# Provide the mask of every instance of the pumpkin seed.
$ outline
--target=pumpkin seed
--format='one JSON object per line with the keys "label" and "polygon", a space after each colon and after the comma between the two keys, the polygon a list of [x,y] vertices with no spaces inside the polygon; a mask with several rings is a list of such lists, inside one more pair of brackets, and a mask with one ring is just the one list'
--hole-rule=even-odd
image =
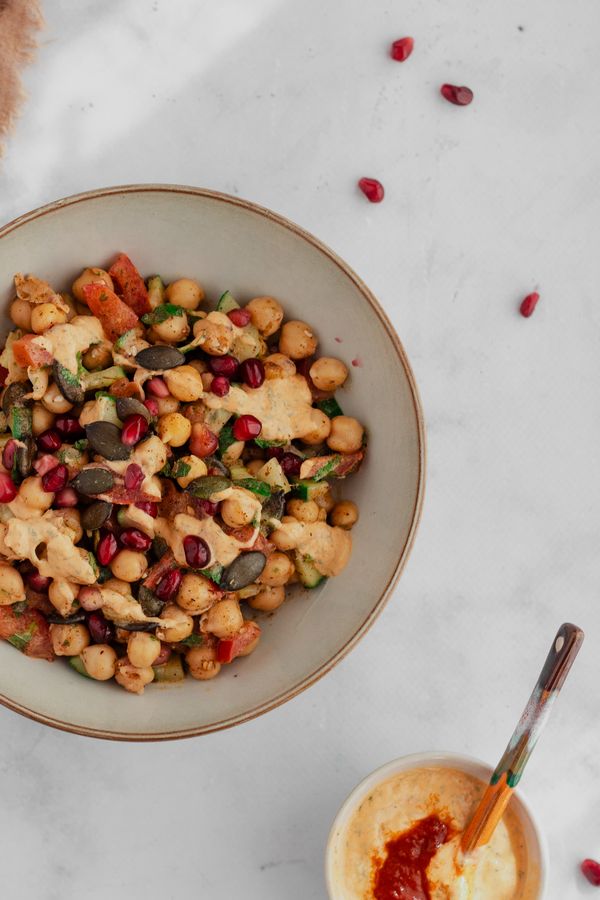
{"label": "pumpkin seed", "polygon": [[223,476],[202,476],[193,480],[185,489],[195,497],[202,499],[210,499],[211,496],[224,490],[232,486],[232,482],[227,478]]}
{"label": "pumpkin seed", "polygon": [[84,390],[77,376],[55,359],[52,368],[53,378],[61,393],[68,401],[74,404],[82,403],[85,397]]}
{"label": "pumpkin seed", "polygon": [[143,349],[135,356],[135,362],[140,366],[151,371],[162,371],[177,367],[185,363],[185,355],[175,348],[167,345],[155,345]]}
{"label": "pumpkin seed", "polygon": [[81,494],[87,496],[93,496],[111,490],[114,485],[114,474],[105,468],[94,467],[81,470],[72,482],[72,486]]}
{"label": "pumpkin seed", "polygon": [[27,477],[31,471],[34,458],[37,450],[35,443],[32,437],[26,437],[23,441],[23,446],[18,446],[15,455],[15,462],[18,474],[23,478]]}
{"label": "pumpkin seed", "polygon": [[128,459],[130,455],[130,448],[124,445],[121,440],[121,431],[115,424],[107,421],[97,421],[86,426],[86,435],[90,444],[94,451],[108,460],[114,461]]}
{"label": "pumpkin seed", "polygon": [[146,616],[158,617],[162,611],[165,605],[165,601],[160,600],[152,591],[145,586],[141,585],[139,589],[137,599],[141,606],[143,611]]}
{"label": "pumpkin seed", "polygon": [[159,560],[166,554],[169,549],[169,545],[163,538],[159,536],[154,536],[152,543],[152,552],[156,559]]}
{"label": "pumpkin seed", "polygon": [[285,509],[285,493],[282,491],[276,491],[263,503],[262,510],[262,518],[273,518],[280,519],[283,517]]}
{"label": "pumpkin seed", "polygon": [[55,613],[46,614],[47,621],[52,624],[73,624],[85,621],[86,617],[85,612],[81,611],[67,617],[63,617]]}
{"label": "pumpkin seed", "polygon": [[133,632],[137,631],[148,632],[154,632],[158,626],[157,623],[147,622],[143,622],[123,623],[115,622],[115,627],[124,630]]}
{"label": "pumpkin seed", "polygon": [[208,469],[214,468],[218,470],[223,476],[228,477],[230,476],[230,471],[228,467],[218,458],[213,456],[204,457],[204,461]]}
{"label": "pumpkin seed", "polygon": [[264,569],[266,562],[266,558],[264,554],[259,551],[250,551],[239,555],[223,572],[220,583],[220,587],[226,591],[236,591],[256,581]]}
{"label": "pumpkin seed", "polygon": [[12,407],[16,406],[20,407],[32,405],[32,399],[24,400],[23,397],[31,391],[31,386],[29,382],[14,382],[5,389],[2,401],[2,408],[6,416],[10,418],[10,411]]}
{"label": "pumpkin seed", "polygon": [[141,415],[150,423],[152,416],[150,412],[142,402],[134,398],[122,397],[118,397],[116,400],[116,410],[118,418],[123,421],[130,415],[138,414]]}
{"label": "pumpkin seed", "polygon": [[111,515],[113,507],[111,503],[101,500],[97,500],[84,509],[81,514],[81,526],[86,531],[95,531],[101,528]]}

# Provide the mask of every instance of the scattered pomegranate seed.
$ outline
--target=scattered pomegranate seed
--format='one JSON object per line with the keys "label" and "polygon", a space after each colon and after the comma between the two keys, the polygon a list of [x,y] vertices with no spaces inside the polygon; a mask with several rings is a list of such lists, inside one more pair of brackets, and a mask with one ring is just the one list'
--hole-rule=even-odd
{"label": "scattered pomegranate seed", "polygon": [[334,339],[337,343],[342,343],[343,341],[343,339],[341,338],[336,336]]}
{"label": "scattered pomegranate seed", "polygon": [[171,600],[178,592],[183,576],[178,568],[167,573],[161,580],[155,590],[155,594],[160,600],[167,601]]}
{"label": "scattered pomegranate seed", "polygon": [[0,387],[4,387],[5,383],[9,373],[7,368],[3,367],[5,366],[0,366]]}
{"label": "scattered pomegranate seed", "polygon": [[124,477],[124,485],[127,490],[133,491],[140,487],[144,479],[144,472],[138,464],[132,463],[126,469]]}
{"label": "scattered pomegranate seed", "polygon": [[146,381],[144,387],[146,392],[148,392],[153,396],[159,398],[166,398],[170,393],[166,384],[162,378],[156,376]]}
{"label": "scattered pomegranate seed", "polygon": [[153,518],[156,518],[158,514],[158,504],[153,502],[145,501],[135,502],[135,507],[141,510],[149,515]]}
{"label": "scattered pomegranate seed", "polygon": [[241,378],[249,388],[257,389],[262,385],[265,379],[265,371],[264,366],[261,360],[254,358],[249,358],[241,363],[239,369]]}
{"label": "scattered pomegranate seed", "polygon": [[140,530],[135,528],[125,528],[120,532],[119,539],[121,544],[126,548],[135,550],[145,552],[149,549],[152,543],[152,539]]}
{"label": "scattered pomegranate seed", "polygon": [[54,423],[54,426],[63,437],[67,435],[72,436],[82,434],[84,430],[80,424],[77,418],[63,415],[57,417]]}
{"label": "scattered pomegranate seed", "polygon": [[43,476],[58,466],[59,462],[57,458],[49,454],[45,454],[34,461],[33,466],[38,475]]}
{"label": "scattered pomegranate seed", "polygon": [[208,360],[209,368],[214,375],[222,375],[230,379],[234,379],[238,371],[239,361],[234,357],[230,355],[226,355],[218,357],[212,357]]}
{"label": "scattered pomegranate seed", "polygon": [[271,447],[266,449],[266,454],[268,459],[274,458],[279,461],[283,458],[284,452],[283,447]]}
{"label": "scattered pomegranate seed", "polygon": [[371,203],[380,203],[384,198],[384,194],[385,194],[383,186],[378,180],[370,178],[361,178],[358,183],[359,188]]}
{"label": "scattered pomegranate seed", "polygon": [[186,561],[190,567],[202,569],[208,565],[211,557],[211,553],[208,544],[202,538],[195,535],[188,535],[183,540],[183,545]]}
{"label": "scattered pomegranate seed", "polygon": [[286,476],[299,476],[302,460],[298,455],[290,452],[285,452],[280,461],[281,468]]}
{"label": "scattered pomegranate seed", "polygon": [[540,298],[539,293],[533,292],[525,297],[522,301],[520,307],[520,312],[522,316],[527,318],[532,315]]}
{"label": "scattered pomegranate seed", "polygon": [[50,577],[43,576],[38,572],[33,572],[27,576],[26,581],[29,587],[33,590],[39,593],[45,593],[48,589],[52,580]]}
{"label": "scattered pomegranate seed", "polygon": [[248,310],[240,308],[241,309],[233,309],[227,314],[233,324],[238,327],[242,328],[248,325],[251,319],[251,315]]}
{"label": "scattered pomegranate seed", "polygon": [[79,500],[77,493],[72,487],[66,487],[55,494],[53,506],[59,508],[72,508],[78,506]]}
{"label": "scattered pomegranate seed", "polygon": [[594,886],[600,886],[600,863],[592,859],[588,858],[581,863],[581,870],[586,879]]}
{"label": "scattered pomegranate seed", "polygon": [[194,503],[194,507],[202,513],[206,517],[214,517],[218,511],[219,503],[203,499],[195,498]]}
{"label": "scattered pomegranate seed", "polygon": [[239,441],[249,440],[258,437],[262,429],[262,424],[256,417],[248,414],[240,416],[234,423],[232,429],[234,438]]}
{"label": "scattered pomegranate seed", "polygon": [[159,408],[157,399],[153,397],[149,397],[144,400],[144,405],[148,410],[153,417],[157,417],[159,414]]}
{"label": "scattered pomegranate seed", "polygon": [[107,643],[113,640],[115,635],[115,630],[113,625],[105,617],[101,610],[92,611],[87,620],[87,626],[89,630],[91,638],[94,643]]}
{"label": "scattered pomegranate seed", "polygon": [[137,443],[147,434],[149,427],[147,420],[142,414],[134,414],[129,416],[125,419],[121,433],[121,441],[126,446],[133,446]]}
{"label": "scattered pomegranate seed", "polygon": [[352,360],[351,363],[353,367],[363,367],[363,362],[361,358],[357,357]]}
{"label": "scattered pomegranate seed", "polygon": [[17,441],[14,439],[10,439],[4,447],[2,454],[2,462],[5,468],[9,471],[11,471],[14,463],[15,454],[17,449]]}
{"label": "scattered pomegranate seed", "polygon": [[168,661],[170,657],[172,652],[171,647],[167,644],[161,642],[161,648],[158,656],[152,665],[155,666],[159,666],[164,664]]}
{"label": "scattered pomegranate seed", "polygon": [[469,105],[472,101],[474,96],[472,90],[465,86],[459,86],[448,84],[443,84],[440,88],[441,95],[449,102],[458,106],[464,106]]}
{"label": "scattered pomegranate seed", "polygon": [[201,458],[212,455],[217,449],[219,445],[218,437],[202,423],[197,423],[192,426],[192,432],[189,443],[191,453]]}
{"label": "scattered pomegranate seed", "polygon": [[17,488],[8,473],[0,472],[0,503],[9,503],[17,496]]}
{"label": "scattered pomegranate seed", "polygon": [[99,541],[96,551],[96,555],[99,563],[103,566],[108,566],[118,552],[118,544],[115,535],[109,532],[104,532]]}
{"label": "scattered pomegranate seed", "polygon": [[414,47],[414,39],[411,37],[404,37],[393,42],[391,46],[391,57],[395,60],[401,62],[405,61],[412,54]]}
{"label": "scattered pomegranate seed", "polygon": [[49,471],[42,476],[42,487],[45,492],[54,493],[63,489],[67,484],[69,476],[68,469],[65,464],[60,464],[55,466]]}
{"label": "scattered pomegranate seed", "polygon": [[210,387],[211,392],[220,397],[226,396],[230,389],[230,381],[224,376],[215,376],[212,380]]}
{"label": "scattered pomegranate seed", "polygon": [[38,436],[37,441],[38,448],[42,451],[51,453],[57,451],[62,446],[62,440],[59,432],[55,429],[48,429]]}

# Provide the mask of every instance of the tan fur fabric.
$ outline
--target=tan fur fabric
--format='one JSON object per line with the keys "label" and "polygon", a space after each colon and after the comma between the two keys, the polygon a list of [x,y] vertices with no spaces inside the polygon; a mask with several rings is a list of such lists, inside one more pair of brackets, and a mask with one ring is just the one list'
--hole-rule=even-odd
{"label": "tan fur fabric", "polygon": [[0,155],[2,151],[3,140],[12,127],[20,105],[25,97],[20,78],[20,69],[31,60],[36,46],[36,31],[44,25],[38,0],[0,0]]}

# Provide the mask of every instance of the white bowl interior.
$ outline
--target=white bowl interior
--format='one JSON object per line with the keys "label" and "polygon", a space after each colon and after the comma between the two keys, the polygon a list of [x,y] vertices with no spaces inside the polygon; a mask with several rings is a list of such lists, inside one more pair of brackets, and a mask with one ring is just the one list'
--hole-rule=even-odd
{"label": "white bowl interior", "polygon": [[[356,415],[369,429],[369,460],[343,491],[360,506],[361,519],[354,532],[355,548],[348,569],[313,592],[302,592],[269,618],[260,617],[264,637],[255,655],[232,665],[213,682],[187,681],[170,689],[152,685],[140,699],[115,686],[81,679],[64,662],[48,663],[27,659],[5,643],[0,644],[3,701],[62,727],[118,737],[176,736],[233,724],[286,699],[329,667],[367,627],[396,574],[412,538],[420,502],[423,448],[419,411],[410,373],[401,349],[384,318],[366,299],[364,287],[316,242],[279,219],[235,199],[189,189],[137,188],[72,198],[0,230],[0,300],[5,311],[13,297],[12,280],[15,271],[30,272],[50,281],[57,290],[66,290],[84,266],[107,264],[118,250],[128,252],[145,276],[158,272],[166,281],[184,275],[201,280],[212,302],[227,288],[243,301],[267,293],[280,299],[288,316],[306,319],[320,336],[320,352],[344,358],[352,372],[350,387],[339,396],[345,412]],[[349,365],[358,357],[361,367]]]}
{"label": "white bowl interior", "polygon": [[[477,759],[457,754],[433,752],[414,754],[391,761],[368,775],[351,793],[336,816],[329,835],[326,851],[325,865],[327,886],[330,900],[345,900],[345,895],[340,889],[336,873],[338,856],[348,823],[357,808],[373,788],[401,772],[423,767],[445,767],[458,769],[476,777],[488,784],[494,768]],[[525,837],[529,864],[539,875],[539,900],[545,897],[545,893],[548,865],[548,853],[543,833],[537,823],[529,806],[520,791],[513,794],[510,801],[512,810],[516,812]]]}

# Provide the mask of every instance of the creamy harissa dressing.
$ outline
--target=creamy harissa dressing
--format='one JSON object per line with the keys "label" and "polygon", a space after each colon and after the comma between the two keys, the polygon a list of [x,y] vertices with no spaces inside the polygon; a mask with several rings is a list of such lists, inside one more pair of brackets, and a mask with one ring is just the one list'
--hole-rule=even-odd
{"label": "creamy harissa dressing", "polygon": [[476,851],[466,866],[460,850],[460,837],[486,787],[482,781],[464,772],[450,768],[428,767],[402,772],[374,788],[353,814],[334,844],[334,869],[338,900],[371,900],[373,895],[374,858],[385,858],[385,844],[387,840],[408,830],[418,821],[433,814],[449,818],[456,835],[437,850],[427,870],[431,900],[535,900],[539,895],[539,874],[528,861],[525,837],[517,815],[509,809],[497,827],[489,844]]}
{"label": "creamy harissa dressing", "polygon": [[339,574],[346,565],[351,554],[352,540],[349,532],[339,527],[333,527],[321,521],[313,523],[293,522],[286,522],[281,524],[278,529],[292,542],[301,555],[309,557],[317,570],[323,575],[329,577]]}
{"label": "creamy harissa dressing", "polygon": [[100,321],[93,316],[75,316],[69,323],[54,325],[43,334],[36,337],[35,342],[49,352],[53,357],[57,361],[70,371],[76,373],[78,369],[78,354],[86,351],[93,343],[97,343],[105,339],[104,333]]}
{"label": "creamy harissa dressing", "polygon": [[8,505],[13,515],[2,527],[1,542],[1,551],[8,559],[29,559],[42,576],[83,585],[89,585],[95,583],[97,575],[87,551],[73,545],[73,534],[59,511],[49,510],[42,515],[28,507],[18,497]]}

